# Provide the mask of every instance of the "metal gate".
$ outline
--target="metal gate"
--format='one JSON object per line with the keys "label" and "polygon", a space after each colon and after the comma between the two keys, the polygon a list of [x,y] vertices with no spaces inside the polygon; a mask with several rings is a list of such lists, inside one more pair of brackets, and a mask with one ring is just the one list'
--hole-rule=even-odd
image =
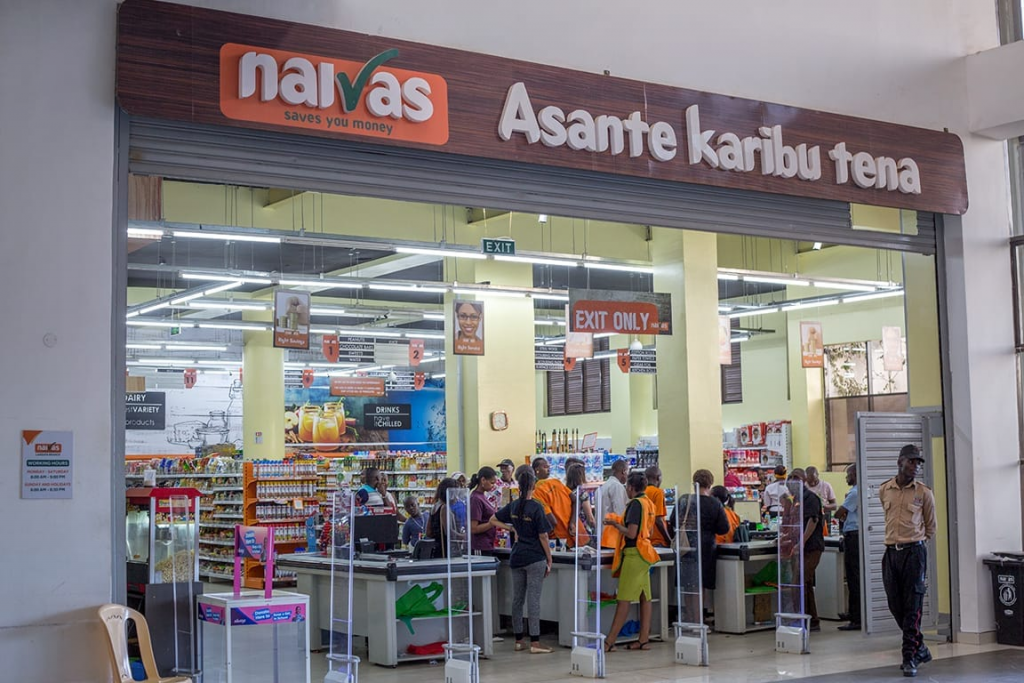
{"label": "metal gate", "polygon": [[[899,451],[905,444],[913,444],[919,447],[925,459],[923,482],[933,488],[934,475],[931,448],[932,433],[930,416],[923,414],[885,413],[857,413],[857,471],[861,510],[860,533],[862,568],[862,621],[867,634],[899,631],[899,627],[889,612],[882,578],[882,559],[885,549],[885,526],[884,513],[878,498],[878,489],[885,482],[896,475]],[[928,543],[928,591],[925,597],[921,629],[933,629],[938,625],[935,539]]]}

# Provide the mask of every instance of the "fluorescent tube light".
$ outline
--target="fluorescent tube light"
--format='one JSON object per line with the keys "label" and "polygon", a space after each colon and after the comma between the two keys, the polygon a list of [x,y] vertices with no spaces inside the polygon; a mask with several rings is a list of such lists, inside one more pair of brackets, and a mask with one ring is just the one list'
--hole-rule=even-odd
{"label": "fluorescent tube light", "polygon": [[613,336],[619,333],[607,332],[597,333],[593,335],[594,339],[604,338],[608,338]]}
{"label": "fluorescent tube light", "polygon": [[159,229],[150,229],[127,227],[127,235],[129,238],[152,239],[161,239],[165,234],[163,230]]}
{"label": "fluorescent tube light", "polygon": [[183,296],[172,299],[170,302],[171,305],[179,305],[186,302],[199,298],[205,295],[205,292],[201,291],[200,292],[196,292]]}
{"label": "fluorescent tube light", "polygon": [[310,310],[310,314],[317,315],[334,315],[339,316],[345,313],[344,309],[326,306],[311,306]]}
{"label": "fluorescent tube light", "polygon": [[162,345],[156,344],[134,343],[126,343],[126,349],[147,350],[160,350],[163,348]]}
{"label": "fluorescent tube light", "polygon": [[875,292],[878,288],[874,286],[850,283],[833,282],[818,280],[812,280],[811,285],[819,288],[838,289],[851,291],[868,292]]}
{"label": "fluorescent tube light", "polygon": [[585,269],[593,269],[615,271],[649,274],[654,274],[654,266],[634,265],[618,264],[598,263],[584,262]]}
{"label": "fluorescent tube light", "polygon": [[233,281],[235,282],[230,282],[207,289],[204,292],[205,295],[210,295],[214,294],[235,288],[241,286],[242,282],[240,281]]}
{"label": "fluorescent tube light", "polygon": [[355,336],[378,337],[390,337],[394,338],[401,337],[401,333],[395,332],[382,332],[367,330],[339,330],[338,334],[342,336]]}
{"label": "fluorescent tube light", "polygon": [[361,289],[365,286],[363,282],[347,281],[339,279],[319,280],[320,279],[302,280],[283,279],[278,281],[278,285],[293,287],[307,287],[325,289],[338,288]]}
{"label": "fluorescent tube light", "polygon": [[431,377],[433,379],[441,379],[445,378],[445,373],[440,373],[438,374],[432,374]]}
{"label": "fluorescent tube light", "polygon": [[722,313],[726,313],[732,311],[734,307],[726,305],[719,305],[718,308],[718,312]]}
{"label": "fluorescent tube light", "polygon": [[251,323],[246,323],[240,322],[238,323],[198,323],[198,327],[204,329],[239,330],[248,331],[268,331],[272,328],[269,324]]}
{"label": "fluorescent tube light", "polygon": [[236,359],[206,360],[196,360],[195,363],[201,365],[226,366],[238,366],[242,364],[242,358]]}
{"label": "fluorescent tube light", "polygon": [[186,366],[195,365],[196,361],[193,359],[158,358],[138,358],[135,362],[146,365]]}
{"label": "fluorescent tube light", "polygon": [[595,354],[592,358],[584,360],[590,360],[609,359],[617,357],[617,352],[607,352],[603,353]]}
{"label": "fluorescent tube light", "polygon": [[533,323],[537,326],[547,326],[552,325],[565,326],[566,322],[563,320],[543,320],[535,319]]}
{"label": "fluorescent tube light", "polygon": [[223,345],[219,346],[193,345],[186,344],[176,345],[169,344],[165,346],[165,350],[170,351],[227,351],[228,347]]}
{"label": "fluorescent tube light", "polygon": [[821,300],[805,302],[801,302],[783,305],[781,308],[782,311],[786,311],[811,308],[818,308],[818,307],[835,305],[840,303],[840,299],[824,299]]}
{"label": "fluorescent tube light", "polygon": [[408,332],[403,335],[407,338],[437,339],[444,339],[447,337],[443,334],[429,333],[418,333]]}
{"label": "fluorescent tube light", "polygon": [[223,233],[200,231],[174,231],[172,235],[176,238],[191,238],[215,240],[230,241],[234,241],[281,244],[281,237],[269,236],[253,235],[242,233]]}
{"label": "fluorescent tube light", "polygon": [[866,294],[847,296],[842,297],[842,301],[845,303],[850,303],[864,301],[887,298],[899,296],[903,296],[904,292],[902,289],[890,291],[880,292],[870,294]]}
{"label": "fluorescent tube light", "polygon": [[424,364],[444,361],[445,359],[442,357],[435,357],[433,358],[429,358],[421,360],[420,363],[421,365]]}
{"label": "fluorescent tube light", "polygon": [[223,282],[233,282],[249,284],[258,284],[273,285],[273,280],[266,278],[243,276],[230,276],[211,274],[189,272],[185,272],[180,274],[183,279],[190,279],[206,281]]}
{"label": "fluorescent tube light", "polygon": [[716,275],[718,280],[727,281],[737,281],[740,279],[739,275],[734,274],[730,273],[724,273],[720,272]]}
{"label": "fluorescent tube light", "polygon": [[489,289],[485,290],[477,289],[460,289],[453,289],[454,294],[461,295],[484,296],[510,297],[513,298],[524,297],[528,294],[525,292],[517,292],[501,290],[493,290]]}
{"label": "fluorescent tube light", "polygon": [[771,277],[748,275],[743,275],[743,282],[750,282],[766,284],[775,284],[791,286],[811,286],[810,280],[806,280],[777,277]]}
{"label": "fluorescent tube light", "polygon": [[742,335],[735,336],[730,338],[730,342],[733,343],[745,342],[750,340],[750,334]]}
{"label": "fluorescent tube light", "polygon": [[143,315],[164,308],[169,307],[170,304],[167,302],[160,302],[162,303],[155,304],[139,310],[137,313]]}
{"label": "fluorescent tube light", "polygon": [[195,323],[188,322],[184,323],[180,322],[156,321],[150,320],[129,320],[126,324],[130,326],[161,327],[171,328],[180,327],[188,328],[195,327]]}
{"label": "fluorescent tube light", "polygon": [[821,250],[823,245],[822,242],[814,242],[812,246],[812,249],[816,251]]}
{"label": "fluorescent tube light", "polygon": [[394,284],[381,284],[371,283],[367,286],[372,290],[409,292],[414,293],[440,293],[442,294],[447,292],[447,288],[416,285]]}
{"label": "fluorescent tube light", "polygon": [[194,301],[189,303],[189,308],[216,310],[236,311],[263,311],[268,310],[269,304],[240,303],[230,302],[198,302]]}
{"label": "fluorescent tube light", "polygon": [[437,320],[441,321],[445,320],[445,315],[442,313],[423,313],[421,317],[425,320]]}
{"label": "fluorescent tube light", "polygon": [[486,259],[486,254],[462,250],[434,248],[402,247],[395,247],[395,253],[426,255],[433,256],[465,258],[479,260]]}
{"label": "fluorescent tube light", "polygon": [[533,299],[542,300],[548,300],[568,302],[569,300],[568,295],[551,293],[538,293],[534,292],[529,294]]}
{"label": "fluorescent tube light", "polygon": [[746,310],[729,314],[728,317],[731,319],[746,317],[756,315],[761,315],[779,312],[780,308],[777,306],[772,307],[753,309]]}
{"label": "fluorescent tube light", "polygon": [[513,255],[494,255],[493,258],[498,261],[515,262],[545,265],[573,267],[579,266],[579,260],[560,259]]}
{"label": "fluorescent tube light", "polygon": [[553,339],[543,342],[544,347],[545,346],[560,345],[565,343],[566,340],[563,338],[559,338],[557,339]]}

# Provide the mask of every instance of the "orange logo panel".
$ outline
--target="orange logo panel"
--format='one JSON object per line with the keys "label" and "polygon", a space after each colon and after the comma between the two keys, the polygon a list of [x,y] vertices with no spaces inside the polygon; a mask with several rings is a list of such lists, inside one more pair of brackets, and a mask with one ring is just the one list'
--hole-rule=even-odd
{"label": "orange logo panel", "polygon": [[[228,118],[294,128],[438,145],[447,144],[449,134],[447,83],[440,75],[394,68],[385,62],[390,58],[383,54],[365,63],[230,43],[225,43],[220,50],[220,110]],[[387,87],[384,83],[374,84],[369,81],[384,71],[400,92],[413,79],[422,79],[429,88],[429,95],[423,90],[412,95],[419,101],[405,102],[400,96],[389,99],[397,109],[407,105],[422,112],[423,101],[428,99],[433,111],[426,120],[418,122],[406,117],[376,116],[367,107],[367,99],[375,89]],[[276,64],[276,73],[267,78],[264,67],[246,69],[255,73],[255,91],[242,99],[239,87],[243,66],[243,57],[249,53],[272,56]],[[315,107],[305,102],[290,104],[281,97],[284,77],[293,81],[302,80],[305,86],[298,90],[311,96],[317,103]],[[357,105],[348,113],[343,105],[348,98],[357,99]],[[309,66],[303,79],[301,69],[307,65],[299,60],[305,60]],[[264,84],[272,84],[269,92],[264,92]],[[264,102],[263,95],[273,95]],[[292,59],[289,69],[284,67]]]}

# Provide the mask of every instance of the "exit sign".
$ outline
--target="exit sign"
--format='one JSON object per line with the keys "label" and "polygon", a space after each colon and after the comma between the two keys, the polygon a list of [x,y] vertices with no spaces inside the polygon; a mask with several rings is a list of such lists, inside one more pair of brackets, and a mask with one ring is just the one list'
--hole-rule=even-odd
{"label": "exit sign", "polygon": [[510,255],[515,255],[515,241],[510,239],[494,239],[482,238],[482,251],[485,254]]}

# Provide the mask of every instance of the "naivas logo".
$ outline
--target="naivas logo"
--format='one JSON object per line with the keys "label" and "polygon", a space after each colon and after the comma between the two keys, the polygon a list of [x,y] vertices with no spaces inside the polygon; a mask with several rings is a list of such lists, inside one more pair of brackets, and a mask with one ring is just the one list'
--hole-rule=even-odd
{"label": "naivas logo", "polygon": [[399,49],[390,49],[374,56],[364,63],[229,43],[220,50],[220,105],[222,113],[228,118],[310,130],[352,134],[437,145],[444,145],[448,139],[447,82],[439,75],[393,68],[387,64],[399,56]]}

